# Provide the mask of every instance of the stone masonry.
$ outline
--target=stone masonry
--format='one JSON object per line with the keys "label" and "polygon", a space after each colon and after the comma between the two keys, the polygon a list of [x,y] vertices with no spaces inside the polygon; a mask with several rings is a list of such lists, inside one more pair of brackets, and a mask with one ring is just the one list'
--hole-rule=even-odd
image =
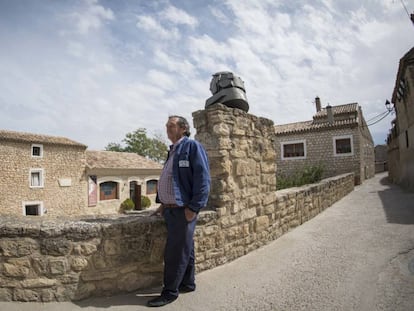
{"label": "stone masonry", "polygon": [[[333,115],[334,121],[330,123],[327,117],[326,108],[317,112],[311,121],[300,122],[276,126],[275,144],[275,148],[278,154],[276,158],[276,162],[278,166],[277,172],[277,176],[291,176],[298,172],[302,171],[307,167],[314,166],[323,168],[323,178],[325,178],[349,172],[354,172],[355,176],[355,184],[360,184],[365,180],[373,177],[375,173],[374,144],[368,127],[363,116],[362,109],[355,103],[352,104],[333,106]],[[286,144],[291,142],[303,142],[305,149],[305,157],[282,158],[282,144]],[[347,154],[335,155],[334,148],[334,137],[350,137],[352,140],[352,154]]]}
{"label": "stone masonry", "polygon": [[[354,184],[354,173],[346,174],[323,180],[319,183],[275,192],[276,182],[275,151],[272,146],[273,123],[266,119],[256,117],[239,110],[217,104],[193,114],[197,137],[206,147],[211,165],[212,189],[208,207],[200,213],[195,236],[196,263],[198,272],[229,262],[262,246],[310,219],[353,190]],[[53,301],[78,300],[93,296],[101,296],[133,291],[162,283],[162,258],[166,232],[163,220],[145,212],[135,215],[106,216],[101,218],[85,218],[53,220],[45,218],[24,218],[2,217],[0,221],[0,301]]]}
{"label": "stone masonry", "polygon": [[[85,177],[85,152],[86,146],[78,144],[66,139],[56,138],[56,141],[40,141],[43,148],[43,157],[31,157],[31,142],[8,139],[1,140],[2,136],[0,133],[0,158],[2,174],[0,181],[1,190],[0,199],[1,214],[21,216],[23,212],[23,202],[42,202],[45,210],[57,217],[70,214],[86,214],[87,200],[87,181]],[[42,168],[43,172],[44,186],[36,188],[29,188],[30,169]],[[62,180],[68,181],[70,186],[62,186]],[[31,135],[30,138],[36,141],[38,135]]]}

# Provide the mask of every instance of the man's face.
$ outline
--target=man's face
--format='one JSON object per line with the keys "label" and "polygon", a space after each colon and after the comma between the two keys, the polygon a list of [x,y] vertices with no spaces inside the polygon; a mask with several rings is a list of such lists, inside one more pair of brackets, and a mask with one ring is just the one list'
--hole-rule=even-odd
{"label": "man's face", "polygon": [[167,135],[173,144],[174,143],[176,142],[183,136],[186,129],[184,128],[180,128],[177,122],[178,122],[178,118],[170,118],[167,123],[166,125]]}

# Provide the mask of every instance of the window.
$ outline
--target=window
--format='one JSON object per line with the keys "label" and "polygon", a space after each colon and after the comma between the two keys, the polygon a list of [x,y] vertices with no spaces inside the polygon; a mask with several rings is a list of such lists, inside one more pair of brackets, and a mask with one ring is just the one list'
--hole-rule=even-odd
{"label": "window", "polygon": [[30,169],[29,184],[30,187],[33,188],[42,188],[44,185],[43,169]]}
{"label": "window", "polygon": [[285,142],[281,143],[281,153],[282,159],[305,159],[306,157],[306,143],[305,139],[300,141],[293,141]]}
{"label": "window", "polygon": [[407,148],[409,148],[409,139],[408,132],[406,129],[405,133],[406,147]]}
{"label": "window", "polygon": [[155,194],[157,191],[157,180],[149,180],[148,182],[147,180],[146,187],[146,194]]}
{"label": "window", "polygon": [[346,156],[353,155],[353,142],[352,135],[349,135],[345,136],[341,136],[333,137],[333,141],[334,155],[337,156],[342,156],[340,155]]}
{"label": "window", "polygon": [[100,201],[107,200],[119,199],[118,190],[118,184],[117,182],[109,181],[110,182],[105,182],[100,184],[99,186],[100,192]]}
{"label": "window", "polygon": [[34,144],[31,147],[31,153],[32,157],[43,157],[43,147],[42,145]]}
{"label": "window", "polygon": [[23,207],[23,215],[28,216],[42,216],[45,212],[44,208],[43,207],[43,202],[37,201],[33,201],[35,202],[24,202],[22,203]]}

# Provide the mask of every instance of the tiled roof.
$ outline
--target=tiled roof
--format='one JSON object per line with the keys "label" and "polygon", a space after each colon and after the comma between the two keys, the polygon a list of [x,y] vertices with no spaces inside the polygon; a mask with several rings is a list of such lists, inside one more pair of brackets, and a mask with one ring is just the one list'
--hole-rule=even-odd
{"label": "tiled roof", "polygon": [[118,152],[108,151],[98,151],[86,150],[87,166],[90,168],[120,169],[161,169],[162,165],[154,161],[148,159],[135,153]]}
{"label": "tiled roof", "polygon": [[345,120],[339,120],[335,121],[331,124],[328,122],[322,122],[314,123],[313,121],[309,121],[279,125],[274,126],[276,134],[281,134],[301,132],[317,130],[324,129],[332,128],[341,127],[345,126],[358,125],[357,120],[355,119],[347,119]]}
{"label": "tiled roof", "polygon": [[[358,108],[358,104],[356,103],[349,103],[351,104],[346,104],[342,105],[332,106],[332,112],[335,117],[335,115],[348,114],[354,112],[354,113],[357,112]],[[325,118],[327,117],[327,113],[326,108],[322,108],[321,111],[317,112],[314,116],[313,119]]]}
{"label": "tiled roof", "polygon": [[358,126],[358,121],[357,117],[358,113],[358,103],[351,103],[351,104],[332,106],[332,110],[334,119],[334,123],[329,123],[327,116],[326,108],[322,109],[313,116],[313,120],[293,123],[278,125],[274,125],[275,133],[276,135],[280,134],[297,133],[301,132],[310,131],[348,126]]}
{"label": "tiled roof", "polygon": [[274,126],[275,130],[276,135],[277,134],[293,132],[299,132],[308,129],[312,126],[312,121],[305,121],[303,122],[291,123],[287,124],[277,125]]}
{"label": "tiled roof", "polygon": [[11,141],[20,142],[37,143],[42,144],[65,145],[87,148],[87,146],[83,144],[77,142],[64,137],[53,136],[36,134],[30,133],[20,132],[5,130],[0,130],[0,140],[4,140]]}

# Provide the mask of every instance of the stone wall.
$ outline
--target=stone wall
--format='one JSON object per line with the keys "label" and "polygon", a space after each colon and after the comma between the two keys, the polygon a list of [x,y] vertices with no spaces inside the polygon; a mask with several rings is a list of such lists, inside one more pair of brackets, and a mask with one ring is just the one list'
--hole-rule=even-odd
{"label": "stone wall", "polygon": [[91,296],[103,296],[150,286],[160,281],[162,273],[162,246],[164,242],[165,229],[160,220],[156,221],[150,217],[128,216],[113,218],[66,220],[47,220],[40,218],[13,218],[5,216],[0,220],[0,301],[54,301],[77,300]]}
{"label": "stone wall", "polygon": [[[148,211],[139,214],[108,217],[65,220],[53,220],[37,217],[27,218],[5,216],[0,219],[0,301],[55,301],[78,300],[93,296],[104,296],[133,291],[161,284],[163,267],[162,258],[166,232],[163,220],[154,216],[150,217]],[[353,174],[348,174],[326,179],[319,183],[297,188],[281,190],[266,198],[263,206],[257,205],[252,209],[242,209],[232,212],[232,216],[221,215],[221,211],[204,211],[200,213],[195,239],[197,272],[210,269],[240,257],[262,246],[310,219],[353,190]]]}
{"label": "stone wall", "polygon": [[[396,111],[395,127],[391,132],[388,141],[389,175],[393,183],[396,183],[409,191],[414,191],[414,105],[414,55],[411,50],[401,60],[393,96],[395,113]],[[400,86],[401,81],[406,84],[406,89],[403,96],[396,96],[396,93]]]}
{"label": "stone wall", "polygon": [[[273,147],[273,123],[266,119],[256,117],[239,110],[227,108],[221,105],[212,105],[209,109],[193,113],[194,125],[197,130],[197,138],[206,146],[211,166],[212,189],[207,209],[200,213],[195,236],[196,267],[198,272],[216,267],[246,254],[275,239],[313,217],[354,189],[354,174],[342,175],[323,180],[319,183],[275,192],[276,178],[275,151]],[[77,300],[92,296],[112,295],[161,284],[163,267],[162,258],[166,232],[163,220],[144,212],[137,215],[122,215],[113,217],[66,219],[2,217],[0,221],[0,301],[54,301]]]}

